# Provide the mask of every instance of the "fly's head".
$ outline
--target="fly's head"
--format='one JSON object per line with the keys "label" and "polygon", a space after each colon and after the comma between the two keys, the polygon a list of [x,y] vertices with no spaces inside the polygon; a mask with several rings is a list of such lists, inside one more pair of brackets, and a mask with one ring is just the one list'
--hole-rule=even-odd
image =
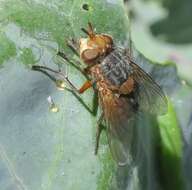
{"label": "fly's head", "polygon": [[83,61],[88,64],[91,63],[106,55],[112,51],[113,41],[112,37],[106,34],[95,34],[92,27],[91,23],[88,23],[88,30],[87,30],[83,28],[81,29],[89,36],[86,38],[81,38],[79,41],[80,52],[80,56]]}

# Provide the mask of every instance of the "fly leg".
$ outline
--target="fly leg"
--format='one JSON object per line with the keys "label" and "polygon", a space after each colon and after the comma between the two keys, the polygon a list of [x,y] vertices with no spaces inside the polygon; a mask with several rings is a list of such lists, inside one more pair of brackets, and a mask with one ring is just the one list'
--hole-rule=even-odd
{"label": "fly leg", "polygon": [[[49,72],[51,72],[59,76],[67,83],[69,87],[65,87],[65,89],[71,92],[77,99],[86,109],[90,113],[95,116],[97,113],[98,106],[98,102],[97,91],[96,92],[94,95],[93,103],[93,107],[92,109],[88,107],[84,101],[83,101],[79,95],[80,94],[84,93],[85,91],[91,87],[92,87],[95,82],[96,81],[86,81],[79,89],[69,80],[67,75],[65,75],[59,71],[56,71],[50,68],[44,66],[34,65],[32,66],[32,70],[34,70],[42,73],[49,77],[53,82],[57,85],[58,78],[57,80],[56,77],[50,74]],[[97,122],[97,128],[96,139],[95,154],[97,154],[99,146],[99,143],[100,135],[104,127],[102,124],[102,122],[104,118],[104,114],[102,113]]]}
{"label": "fly leg", "polygon": [[103,127],[102,122],[104,118],[104,114],[103,111],[99,118],[97,122],[97,127],[96,138],[95,151],[95,155],[97,155],[99,146],[99,142],[101,133],[104,128],[104,125]]}
{"label": "fly leg", "polygon": [[[65,89],[73,94],[81,104],[85,107],[87,111],[93,115],[97,115],[96,114],[95,112],[98,110],[94,108],[97,107],[97,101],[94,101],[93,103],[93,107],[92,109],[87,105],[86,104],[79,95],[83,93],[88,89],[94,84],[94,81],[87,80],[79,89],[69,80],[68,76],[59,71],[57,71],[48,67],[37,65],[33,65],[32,68],[32,70],[40,72],[44,74],[55,83],[58,88],[60,88]],[[55,76],[49,73],[53,73],[57,76]],[[56,78],[60,77],[59,78],[59,79]]]}
{"label": "fly leg", "polygon": [[53,73],[57,75],[57,77],[61,77],[59,78],[64,81],[68,84],[69,88],[67,86],[66,88],[67,90],[72,91],[76,93],[81,94],[85,91],[91,87],[92,87],[92,82],[90,81],[89,80],[84,83],[80,89],[76,88],[74,84],[69,80],[68,76],[63,74],[62,72],[58,71],[55,70],[48,67],[37,65],[33,65],[32,68],[32,70],[41,72],[42,73],[49,77],[52,81],[57,83],[58,80],[53,76],[46,71],[48,71]]}
{"label": "fly leg", "polygon": [[[73,60],[75,59],[70,57],[70,59],[64,52],[59,50],[57,53],[57,55],[61,57],[68,63],[84,74],[82,71],[84,70],[79,66],[81,66],[81,62],[76,60]],[[72,38],[71,39],[67,41],[67,45],[77,57],[80,57],[79,53],[79,49],[77,41]]]}
{"label": "fly leg", "polygon": [[88,65],[86,68],[82,68],[81,66],[81,62],[73,59],[72,58],[68,58],[68,56],[63,52],[60,51],[56,54],[59,55],[61,57],[68,63],[76,69],[82,73],[80,74],[83,74],[86,78],[87,79],[89,80],[89,77],[88,76],[90,67]]}
{"label": "fly leg", "polygon": [[71,38],[71,39],[67,41],[67,45],[73,52],[75,54],[78,56],[79,56],[79,45],[77,41],[75,39]]}
{"label": "fly leg", "polygon": [[57,75],[57,77],[59,77],[63,80],[68,84],[69,88],[67,86],[66,88],[67,90],[72,91],[76,93],[81,94],[85,91],[91,87],[92,87],[93,83],[94,82],[89,81],[89,80],[84,83],[80,89],[79,89],[76,87],[75,86],[68,78],[68,76],[59,71],[57,71],[48,67],[37,65],[33,65],[32,68],[32,70],[38,71],[44,74],[50,78],[53,82],[57,82],[58,80],[53,76],[46,71],[48,71],[53,73]]}
{"label": "fly leg", "polygon": [[[89,73],[89,69],[94,65],[90,65],[85,68],[82,68],[81,66],[81,62],[70,57],[70,59],[64,52],[58,51],[57,55],[61,57],[68,63],[78,70],[79,71],[88,79],[89,79],[88,75]],[[67,45],[72,51],[76,56],[80,57],[79,52],[79,46],[77,42],[78,41],[76,41],[73,39],[72,39],[68,41],[67,44]]]}
{"label": "fly leg", "polygon": [[69,58],[64,52],[58,51],[57,54],[58,56],[62,57],[65,61],[71,65],[79,71],[84,75],[85,75],[84,69],[81,68],[81,63],[79,61],[72,59],[74,58]]}

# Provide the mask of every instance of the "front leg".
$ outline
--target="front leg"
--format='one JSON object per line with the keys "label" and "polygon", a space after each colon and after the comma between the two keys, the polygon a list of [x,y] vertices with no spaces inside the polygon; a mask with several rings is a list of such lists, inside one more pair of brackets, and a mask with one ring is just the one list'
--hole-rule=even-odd
{"label": "front leg", "polygon": [[87,79],[87,77],[86,73],[85,73],[83,68],[81,68],[81,62],[73,59],[74,58],[69,58],[64,52],[58,51],[57,54],[59,56],[62,58],[68,63],[83,74],[85,77],[85,74]]}
{"label": "front leg", "polygon": [[[62,72],[54,70],[48,67],[37,65],[33,65],[32,68],[32,70],[40,72],[47,76],[50,79],[54,82],[58,89],[65,89],[73,94],[78,100],[91,114],[95,116],[97,113],[97,109],[98,103],[97,105],[97,100],[96,91],[94,94],[93,104],[93,108],[91,110],[86,104],[79,95],[83,93],[88,89],[93,86],[95,82],[89,80],[84,83],[79,89],[68,79],[68,76],[63,74]],[[56,76],[53,75],[48,72],[54,73]],[[59,79],[56,78],[60,77],[59,78]]]}
{"label": "front leg", "polygon": [[86,78],[87,79],[89,80],[89,76],[88,76],[90,73],[90,67],[92,66],[88,66],[84,68],[81,67],[81,62],[73,59],[74,58],[70,58],[63,52],[60,51],[56,54],[61,57],[68,63],[76,69],[82,73],[80,74],[83,74]]}
{"label": "front leg", "polygon": [[[62,73],[60,71],[56,71],[50,68],[44,66],[34,65],[33,67],[32,65],[32,70],[38,71],[46,75],[47,76],[58,86],[57,83],[59,81],[63,81],[57,79],[53,76],[46,71],[48,71],[52,72],[58,75],[64,79],[68,85],[70,87],[65,87],[65,89],[71,92],[86,109],[88,111],[93,115],[95,116],[97,113],[98,103],[96,93],[95,91],[94,96],[93,103],[93,107],[91,110],[81,98],[79,95],[80,94],[84,93],[85,91],[91,87],[92,87],[95,82],[91,81],[86,81],[79,89],[69,80],[67,76],[66,76]],[[104,113],[102,113],[97,122],[96,142],[95,149],[95,154],[97,154],[99,146],[99,142],[101,133],[104,128],[104,127],[102,124],[104,117]]]}
{"label": "front leg", "polygon": [[79,43],[77,42],[78,41],[72,38],[71,39],[67,41],[67,45],[73,52],[75,54],[80,57],[79,54]]}

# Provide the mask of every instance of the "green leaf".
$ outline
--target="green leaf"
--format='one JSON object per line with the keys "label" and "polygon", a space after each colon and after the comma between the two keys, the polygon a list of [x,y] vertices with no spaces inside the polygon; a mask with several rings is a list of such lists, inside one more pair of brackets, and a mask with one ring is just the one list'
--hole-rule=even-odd
{"label": "green leaf", "polygon": [[164,189],[173,189],[171,188],[178,190],[184,189],[184,180],[182,168],[182,161],[183,149],[182,151],[183,144],[181,136],[181,131],[175,111],[171,101],[169,101],[168,113],[164,116],[161,116],[158,118],[160,130],[161,140],[161,151],[160,158],[161,162],[160,166],[161,170],[164,175],[162,175],[163,185],[164,183]]}
{"label": "green leaf", "polygon": [[155,60],[159,62],[164,62],[171,61],[176,63],[177,65],[179,75],[184,79],[191,82],[192,81],[191,68],[191,61],[192,57],[191,54],[192,48],[191,41],[192,43],[191,33],[192,25],[189,18],[192,16],[191,7],[192,2],[189,0],[180,1],[170,0],[169,1],[163,0],[154,0],[150,1],[134,0],[128,7],[132,6],[134,8],[130,10],[134,16],[131,29],[132,33],[132,39],[135,44],[136,48],[146,56],[152,60]]}
{"label": "green leaf", "polygon": [[11,42],[3,32],[0,32],[0,65],[2,65],[4,61],[6,61],[10,58],[15,56],[16,54],[16,48],[13,42]]}
{"label": "green leaf", "polygon": [[[1,189],[27,190],[29,189],[52,190],[62,189],[66,190],[83,189],[104,190],[112,189],[117,190],[129,188],[133,190],[140,189],[155,190],[160,189],[160,180],[156,174],[160,172],[156,166],[156,142],[159,137],[157,123],[154,118],[143,117],[138,125],[139,138],[135,137],[135,150],[137,157],[135,164],[131,164],[125,168],[117,167],[111,157],[105,133],[102,134],[98,156],[94,155],[95,138],[97,115],[91,115],[78,99],[69,92],[65,91],[58,92],[56,87],[47,77],[27,69],[20,64],[28,65],[33,64],[38,60],[38,64],[56,67],[58,60],[54,58],[59,48],[75,58],[66,47],[66,40],[72,37],[78,39],[84,35],[80,29],[87,26],[88,20],[93,23],[98,33],[106,33],[112,35],[116,44],[127,42],[128,30],[128,22],[122,0],[104,0],[69,1],[45,0],[41,1],[13,0],[6,0],[1,2],[0,17],[2,21],[2,29],[6,36],[5,47],[11,42],[15,48],[16,56],[7,50],[5,54],[7,58],[2,61],[5,66],[1,71],[0,80],[1,93],[0,98],[1,111],[0,118],[0,155]],[[135,51],[135,61],[151,74],[169,94],[179,86],[179,81],[174,64],[162,65],[153,64],[142,55]],[[72,67],[68,67],[69,78],[73,81],[76,86],[81,86],[85,79],[79,72]],[[82,95],[83,100],[90,109],[93,104],[93,92],[91,90]],[[59,109],[58,113],[49,112],[48,96],[52,97],[55,104]],[[169,124],[175,126],[175,119]],[[15,56],[13,60],[8,59]],[[164,142],[164,134],[162,142]]]}
{"label": "green leaf", "polygon": [[32,65],[36,63],[35,57],[31,48],[23,48],[21,52],[20,59],[21,62],[26,65]]}

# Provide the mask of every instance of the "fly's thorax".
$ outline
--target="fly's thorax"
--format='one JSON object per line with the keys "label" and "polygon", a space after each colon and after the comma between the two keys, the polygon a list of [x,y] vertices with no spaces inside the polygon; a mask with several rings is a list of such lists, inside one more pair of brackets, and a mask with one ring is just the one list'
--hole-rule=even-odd
{"label": "fly's thorax", "polygon": [[107,80],[111,82],[112,85],[120,86],[122,84],[126,81],[132,72],[132,69],[129,63],[130,63],[129,57],[124,54],[126,53],[118,51],[118,49],[116,49],[113,51],[105,57],[101,64],[101,69],[103,74]]}
{"label": "fly's thorax", "polygon": [[95,81],[96,87],[96,88],[100,94],[101,96],[105,96],[109,95],[108,96],[112,95],[112,91],[110,90],[108,81],[105,78],[103,74],[101,69],[101,65],[99,64],[96,65],[90,68],[91,76],[93,81]]}
{"label": "fly's thorax", "polygon": [[102,72],[101,67],[101,65],[99,64],[97,64],[93,66],[90,68],[90,73],[93,81],[98,81],[105,80],[105,79]]}

